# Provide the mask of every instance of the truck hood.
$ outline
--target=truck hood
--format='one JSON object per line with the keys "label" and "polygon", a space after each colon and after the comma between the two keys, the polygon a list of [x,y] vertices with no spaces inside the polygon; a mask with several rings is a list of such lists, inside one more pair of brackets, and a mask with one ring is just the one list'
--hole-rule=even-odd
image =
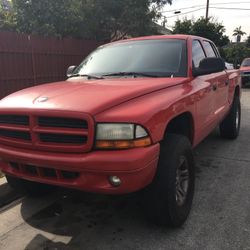
{"label": "truck hood", "polygon": [[65,110],[85,112],[94,115],[115,106],[134,98],[165,88],[183,83],[188,79],[186,78],[128,78],[93,80],[85,80],[78,78],[72,79],[65,81],[40,85],[22,90],[8,96],[1,100],[0,104],[0,108],[21,109],[34,109]]}

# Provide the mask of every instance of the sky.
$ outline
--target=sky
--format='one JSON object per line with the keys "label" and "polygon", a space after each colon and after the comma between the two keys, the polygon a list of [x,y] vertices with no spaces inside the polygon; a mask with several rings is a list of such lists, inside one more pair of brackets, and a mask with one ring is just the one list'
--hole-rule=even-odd
{"label": "sky", "polygon": [[[226,29],[226,33],[233,42],[237,39],[232,36],[233,30],[237,27],[242,26],[242,31],[248,33],[241,39],[244,40],[250,33],[250,0],[210,0],[209,16],[213,16],[216,20],[224,25]],[[162,14],[167,18],[167,22],[166,27],[171,29],[175,23],[175,21],[179,19],[181,20],[185,17],[190,18],[197,19],[202,16],[205,16],[206,10],[206,6],[207,0],[173,0],[172,6],[167,5],[164,9]],[[174,14],[175,10],[181,11],[181,15],[179,14]],[[216,9],[212,7],[221,8],[231,8],[229,9]],[[190,9],[189,7],[194,7]],[[244,9],[240,11],[239,9]],[[239,8],[238,11],[236,8]],[[193,13],[186,13],[191,12]],[[187,8],[189,9],[183,9]]]}

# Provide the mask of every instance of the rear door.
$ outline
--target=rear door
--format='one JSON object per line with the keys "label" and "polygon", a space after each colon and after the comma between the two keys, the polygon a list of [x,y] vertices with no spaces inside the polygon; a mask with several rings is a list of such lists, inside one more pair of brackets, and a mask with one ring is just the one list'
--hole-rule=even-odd
{"label": "rear door", "polygon": [[[192,85],[194,89],[195,93],[196,105],[196,115],[197,119],[196,128],[197,133],[196,136],[201,140],[207,136],[211,131],[214,127],[215,120],[214,118],[215,102],[214,104],[215,96],[215,92],[213,89],[214,78],[215,78],[214,74],[209,75],[205,75],[196,77],[192,80]],[[205,52],[200,40],[196,39],[192,41],[192,60],[193,68],[198,68],[201,60],[203,60],[206,56]]]}
{"label": "rear door", "polygon": [[[229,84],[229,80],[226,71],[222,71],[215,74],[211,74],[211,78],[210,80],[215,94],[214,97],[214,115],[216,118],[216,120],[222,118],[227,110],[228,106],[228,98]],[[214,44],[209,41],[205,40],[203,40],[203,44],[205,52],[207,57],[218,57],[220,56]]]}

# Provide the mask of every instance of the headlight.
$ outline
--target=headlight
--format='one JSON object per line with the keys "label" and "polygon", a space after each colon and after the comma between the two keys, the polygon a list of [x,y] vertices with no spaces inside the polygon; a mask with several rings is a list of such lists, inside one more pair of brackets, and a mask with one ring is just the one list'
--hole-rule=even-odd
{"label": "headlight", "polygon": [[151,140],[147,132],[142,126],[133,124],[121,123],[101,123],[97,125],[96,142],[96,148],[103,149],[124,149],[138,147],[142,147],[147,146],[151,144]]}

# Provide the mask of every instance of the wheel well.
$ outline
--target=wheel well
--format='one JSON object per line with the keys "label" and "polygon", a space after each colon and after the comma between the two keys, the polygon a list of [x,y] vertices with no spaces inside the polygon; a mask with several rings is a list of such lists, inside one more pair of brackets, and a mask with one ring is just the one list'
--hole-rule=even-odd
{"label": "wheel well", "polygon": [[170,133],[178,134],[186,136],[190,141],[192,145],[193,141],[193,138],[194,126],[192,114],[188,112],[186,112],[176,117],[169,122],[165,131],[164,139],[165,137],[166,139],[167,134]]}

